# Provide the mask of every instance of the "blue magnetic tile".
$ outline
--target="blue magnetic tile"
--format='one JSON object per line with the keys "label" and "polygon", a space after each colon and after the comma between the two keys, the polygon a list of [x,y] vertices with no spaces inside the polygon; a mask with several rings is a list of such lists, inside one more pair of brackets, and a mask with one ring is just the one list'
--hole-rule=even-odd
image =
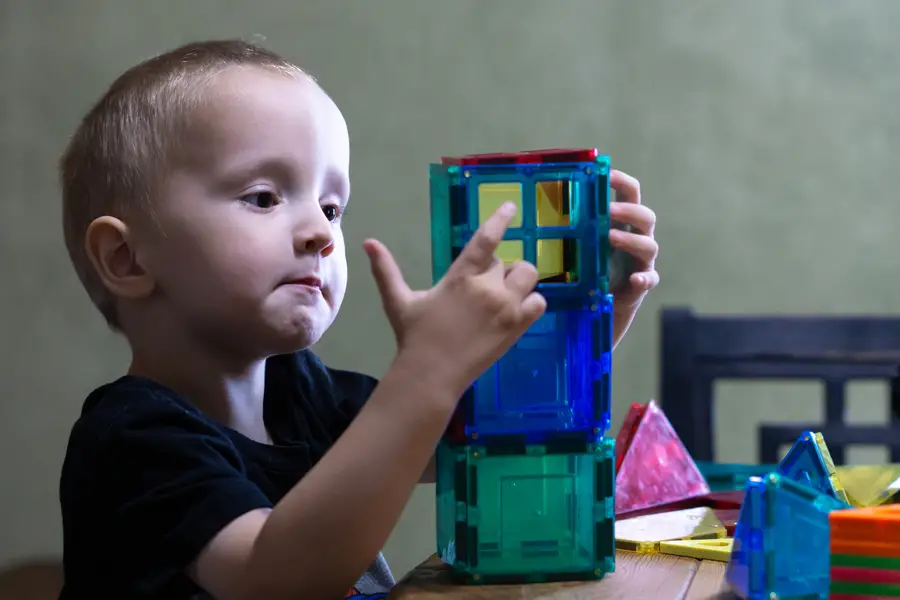
{"label": "blue magnetic tile", "polygon": [[797,598],[826,600],[828,596],[830,575],[830,532],[828,515],[831,511],[845,509],[848,505],[826,494],[773,472],[763,477],[751,477],[748,481],[738,521],[735,530],[732,555],[726,570],[726,580],[739,597],[751,600],[761,600]]}
{"label": "blue magnetic tile", "polygon": [[472,406],[464,406],[467,437],[518,434],[526,436],[531,443],[537,443],[547,436],[562,432],[583,431],[601,435],[609,429],[611,404],[612,295],[602,298],[596,311],[547,312],[511,348],[474,383],[472,393],[465,396],[461,402]]}
{"label": "blue magnetic tile", "polygon": [[788,478],[811,487],[819,491],[843,502],[848,502],[846,494],[838,482],[834,469],[834,465],[822,436],[812,431],[806,431],[798,439],[779,464],[778,472]]}

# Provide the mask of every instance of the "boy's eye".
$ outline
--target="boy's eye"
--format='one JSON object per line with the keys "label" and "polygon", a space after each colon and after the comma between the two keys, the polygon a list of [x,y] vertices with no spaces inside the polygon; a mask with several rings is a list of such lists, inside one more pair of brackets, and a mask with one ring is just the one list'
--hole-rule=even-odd
{"label": "boy's eye", "polygon": [[255,193],[249,194],[243,197],[242,201],[253,206],[263,209],[272,208],[278,201],[277,197],[274,193],[267,191],[262,191]]}
{"label": "boy's eye", "polygon": [[333,205],[328,205],[322,206],[322,210],[326,217],[330,221],[334,221],[340,216],[340,212],[338,206],[331,204]]}

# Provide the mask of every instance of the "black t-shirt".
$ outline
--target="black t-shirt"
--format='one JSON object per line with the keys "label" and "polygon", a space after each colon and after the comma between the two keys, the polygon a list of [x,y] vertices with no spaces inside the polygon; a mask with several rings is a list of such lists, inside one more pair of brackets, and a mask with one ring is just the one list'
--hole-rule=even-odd
{"label": "black t-shirt", "polygon": [[[62,471],[60,490],[64,538],[65,587],[61,599],[159,599],[176,600],[208,597],[183,572],[214,535],[234,519],[250,510],[274,506],[317,462],[344,431],[373,391],[377,380],[361,374],[326,368],[310,350],[276,357],[267,360],[264,419],[274,444],[263,445],[211,420],[169,388],[146,379],[127,375],[90,393],[73,428]],[[393,582],[380,555],[363,581]]]}

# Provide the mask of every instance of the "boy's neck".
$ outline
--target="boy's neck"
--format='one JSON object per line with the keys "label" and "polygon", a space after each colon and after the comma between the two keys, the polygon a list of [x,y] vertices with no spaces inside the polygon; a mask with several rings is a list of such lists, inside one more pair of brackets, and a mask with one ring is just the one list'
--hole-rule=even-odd
{"label": "boy's neck", "polygon": [[166,344],[166,350],[132,347],[133,357],[128,374],[146,378],[166,386],[178,393],[193,404],[208,417],[259,443],[272,443],[263,421],[263,399],[265,388],[265,359],[242,364],[225,364],[224,357],[215,357],[188,343]]}

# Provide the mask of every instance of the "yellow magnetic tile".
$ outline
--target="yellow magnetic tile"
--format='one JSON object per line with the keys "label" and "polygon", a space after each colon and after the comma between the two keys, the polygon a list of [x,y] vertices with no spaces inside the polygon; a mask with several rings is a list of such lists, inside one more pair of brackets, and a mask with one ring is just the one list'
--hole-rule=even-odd
{"label": "yellow magnetic tile", "polygon": [[517,182],[486,182],[478,184],[478,202],[479,224],[483,223],[506,202],[513,202],[517,207],[517,211],[509,224],[509,228],[517,228],[522,226],[522,185]]}
{"label": "yellow magnetic tile", "polygon": [[706,507],[698,507],[684,510],[642,516],[616,521],[615,528],[616,547],[626,549],[625,546],[646,543],[656,544],[663,541],[691,539],[706,539],[725,538],[726,529],[715,515],[713,509]]}
{"label": "yellow magnetic tile", "polygon": [[615,540],[615,549],[631,551],[640,554],[651,554],[659,551],[659,543],[655,542],[642,542],[627,540]]}
{"label": "yellow magnetic tile", "polygon": [[853,506],[862,508],[880,505],[889,501],[900,489],[900,465],[895,464],[877,465],[845,466],[835,468],[836,475],[848,495]]}
{"label": "yellow magnetic tile", "polygon": [[828,447],[821,432],[814,433],[814,442],[818,448],[823,458],[825,469],[828,474],[828,478],[836,494],[838,499],[850,505],[850,499],[845,489],[844,484],[840,480],[836,474],[836,469]]}
{"label": "yellow magnetic tile", "polygon": [[684,540],[664,542],[660,542],[659,547],[660,553],[699,559],[702,560],[712,560],[724,562],[728,562],[732,552],[733,542],[733,538],[722,538],[724,539],[702,540]]}

